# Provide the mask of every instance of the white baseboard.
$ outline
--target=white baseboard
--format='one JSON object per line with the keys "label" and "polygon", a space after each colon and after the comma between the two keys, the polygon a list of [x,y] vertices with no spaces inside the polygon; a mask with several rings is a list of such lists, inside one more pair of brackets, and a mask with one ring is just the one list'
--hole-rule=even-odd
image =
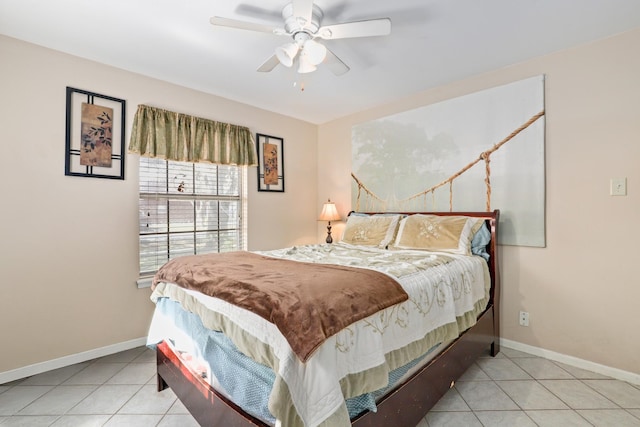
{"label": "white baseboard", "polygon": [[83,362],[138,347],[146,344],[146,337],[136,339],[82,352],[43,362],[34,364],[8,371],[0,372],[0,384],[4,384],[13,381],[56,369]]}
{"label": "white baseboard", "polygon": [[610,377],[616,379],[634,384],[640,385],[640,374],[634,373],[611,367],[592,362],[571,356],[513,341],[501,337],[500,344],[506,347],[555,361]]}
{"label": "white baseboard", "polygon": [[[0,384],[4,384],[9,382],[56,369],[64,367],[138,347],[146,344],[146,337],[136,339],[99,348],[27,366],[4,372],[0,372]],[[583,369],[613,378],[635,384],[640,385],[640,375],[630,372],[610,367],[574,357],[510,340],[501,338],[501,345],[516,350]]]}

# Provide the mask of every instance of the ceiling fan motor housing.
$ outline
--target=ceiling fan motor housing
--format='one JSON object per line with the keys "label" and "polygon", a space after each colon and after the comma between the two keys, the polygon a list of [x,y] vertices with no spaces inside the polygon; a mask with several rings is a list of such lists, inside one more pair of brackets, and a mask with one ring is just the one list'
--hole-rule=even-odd
{"label": "ceiling fan motor housing", "polygon": [[285,27],[286,32],[293,35],[295,40],[295,35],[300,32],[304,32],[311,36],[317,32],[323,17],[323,12],[317,5],[313,4],[311,20],[307,21],[301,17],[297,17],[293,15],[293,3],[289,3],[282,9],[282,16],[285,22],[284,29]]}

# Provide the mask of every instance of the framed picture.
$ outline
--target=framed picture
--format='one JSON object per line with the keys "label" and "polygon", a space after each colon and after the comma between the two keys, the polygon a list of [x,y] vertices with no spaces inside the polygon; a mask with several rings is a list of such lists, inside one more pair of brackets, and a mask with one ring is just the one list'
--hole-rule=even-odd
{"label": "framed picture", "polygon": [[65,175],[123,180],[125,167],[125,131],[126,101],[108,96],[74,88],[66,87],[66,138],[65,161]]}
{"label": "framed picture", "polygon": [[258,191],[284,192],[284,173],[283,150],[283,139],[276,137],[257,133],[256,141],[257,145],[258,161]]}

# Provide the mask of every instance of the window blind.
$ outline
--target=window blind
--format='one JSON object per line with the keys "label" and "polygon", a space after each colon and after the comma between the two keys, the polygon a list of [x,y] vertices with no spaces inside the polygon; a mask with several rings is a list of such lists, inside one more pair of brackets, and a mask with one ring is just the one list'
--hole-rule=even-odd
{"label": "window blind", "polygon": [[243,243],[243,182],[242,168],[235,166],[182,162],[145,157],[140,157],[139,180],[139,214],[140,272],[141,276],[151,275],[161,266],[169,260],[179,256],[238,250],[242,249]]}

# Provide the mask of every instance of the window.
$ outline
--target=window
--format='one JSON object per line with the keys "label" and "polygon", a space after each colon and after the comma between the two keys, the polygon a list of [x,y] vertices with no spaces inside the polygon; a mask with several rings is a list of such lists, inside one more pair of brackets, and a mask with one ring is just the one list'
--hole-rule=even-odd
{"label": "window", "polygon": [[139,207],[140,219],[139,229],[140,257],[140,273],[142,277],[152,275],[161,266],[169,260],[179,256],[217,252],[223,252],[246,249],[246,242],[244,228],[244,205],[246,191],[244,187],[246,168],[235,166],[180,162],[154,158],[140,157],[139,171],[140,193]]}

